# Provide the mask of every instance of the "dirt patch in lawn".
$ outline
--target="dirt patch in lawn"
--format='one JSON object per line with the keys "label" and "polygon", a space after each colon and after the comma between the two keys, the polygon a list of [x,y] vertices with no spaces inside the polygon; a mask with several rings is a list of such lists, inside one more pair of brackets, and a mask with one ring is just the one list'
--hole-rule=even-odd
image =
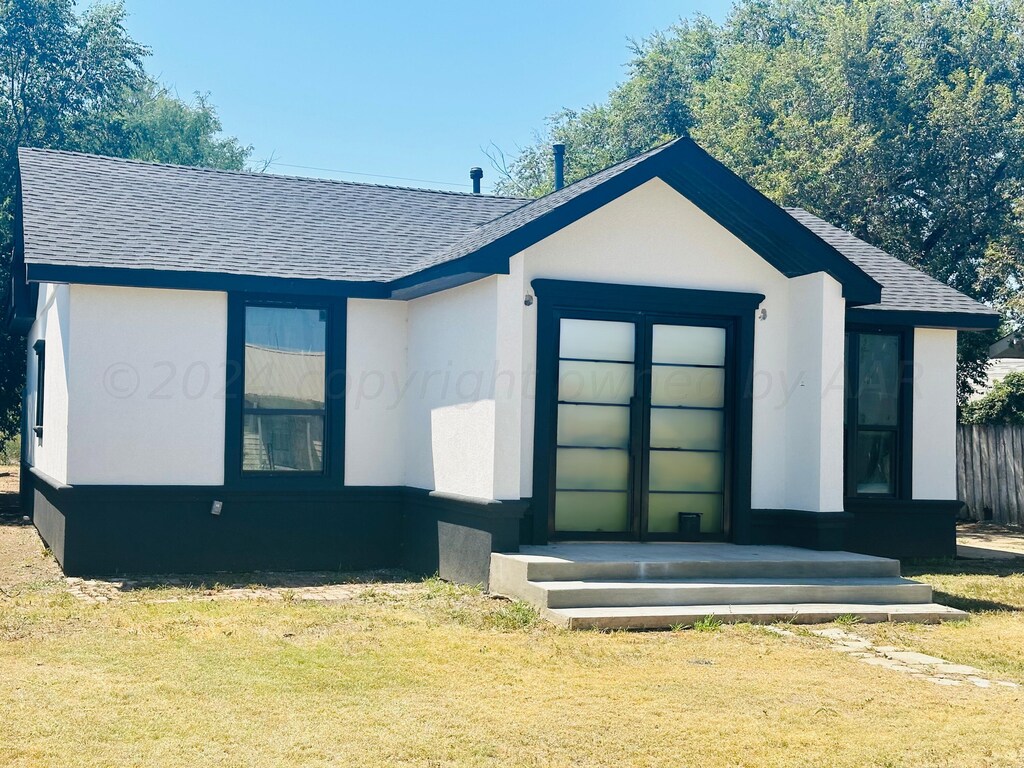
{"label": "dirt patch in lawn", "polygon": [[43,589],[64,589],[63,575],[53,557],[44,546],[32,525],[0,525],[0,598],[29,591]]}
{"label": "dirt patch in lawn", "polygon": [[8,466],[0,465],[0,524],[20,523],[22,518],[19,508],[19,468],[15,466]]}
{"label": "dirt patch in lawn", "polygon": [[63,573],[31,524],[24,516],[18,504],[19,471],[17,466],[0,466],[0,598],[24,592],[45,589],[64,589]]}
{"label": "dirt patch in lawn", "polygon": [[18,490],[19,476],[19,467],[16,465],[0,465],[0,496],[7,494],[17,494]]}
{"label": "dirt patch in lawn", "polygon": [[958,553],[965,557],[972,558],[1000,557],[1005,558],[1024,557],[1024,528],[981,522],[959,523],[957,529],[957,539]]}

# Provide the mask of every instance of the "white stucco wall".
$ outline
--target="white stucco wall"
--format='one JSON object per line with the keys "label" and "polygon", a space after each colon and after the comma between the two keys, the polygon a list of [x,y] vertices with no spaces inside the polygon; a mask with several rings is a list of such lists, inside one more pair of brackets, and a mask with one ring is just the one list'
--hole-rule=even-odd
{"label": "white stucco wall", "polygon": [[218,485],[224,481],[224,435],[227,326],[227,298],[225,293],[71,285],[70,302],[73,334],[69,357],[70,395],[68,431],[68,478],[69,484]]}
{"label": "white stucco wall", "polygon": [[491,277],[461,287],[408,302],[407,390],[403,398],[405,434],[405,479],[407,485],[479,498],[494,498],[496,457],[494,384],[497,353],[497,277]]}
{"label": "white stucco wall", "polygon": [[350,299],[347,303],[346,422],[345,485],[403,485],[405,481],[406,448],[404,444],[405,399],[412,389],[407,374],[408,330],[408,303],[399,301],[362,300]]}
{"label": "white stucco wall", "polygon": [[[57,481],[68,483],[68,354],[70,338],[70,291],[68,285],[40,284],[36,319],[28,335],[27,344],[25,396],[29,430],[25,438],[26,459],[30,465]],[[43,436],[38,438],[33,432],[38,394],[37,358],[32,346],[41,338],[45,340],[45,371]]]}
{"label": "white stucco wall", "polygon": [[790,279],[790,311],[788,333],[788,367],[784,389],[787,393],[785,411],[787,415],[785,436],[787,508],[823,512],[843,512],[844,447],[843,443],[845,308],[841,285],[825,272]]}
{"label": "white stucco wall", "polygon": [[[843,508],[843,340],[845,307],[837,281],[822,273],[788,280],[707,215],[660,180],[652,180],[518,254],[510,260],[510,272],[412,301],[349,300],[347,322],[346,485],[406,485],[474,497],[505,499],[532,496],[537,304],[523,304],[536,278],[762,293],[764,318],[755,319],[752,500],[754,508],[836,511]],[[225,293],[77,286],[43,286],[37,320],[28,339],[47,338],[46,426],[42,445],[28,444],[29,461],[57,480],[74,484],[222,484],[224,477],[224,394],[227,300]],[[913,497],[955,499],[955,331],[917,329],[915,341]],[[35,365],[30,351],[27,390],[32,414]]]}
{"label": "white stucco wall", "polygon": [[[653,180],[511,258],[509,273],[408,302],[406,314],[393,302],[351,301],[349,319],[349,383],[346,478],[348,484],[396,484],[401,463],[406,485],[477,497],[506,499],[532,495],[533,440],[537,307],[523,304],[533,278],[543,278],[763,293],[766,318],[755,320],[755,357],[752,501],[755,507],[842,510],[842,370],[844,306],[839,285],[825,274],[807,276],[795,285],[721,226],[660,180]],[[396,399],[401,399],[400,420],[390,408]],[[824,375],[823,367],[838,369],[838,376]],[[801,306],[792,314],[794,291]],[[794,366],[811,373],[794,377]],[[398,463],[393,445],[403,446]],[[404,348],[406,365],[395,355]],[[792,429],[800,438],[786,439]]]}
{"label": "white stucco wall", "polygon": [[[824,433],[823,441],[834,439],[836,448],[787,441],[793,410],[802,407],[793,397],[798,384],[791,375],[790,334],[793,328],[791,282],[710,217],[658,178],[641,186],[513,257],[510,276],[498,277],[500,294],[520,298],[502,319],[499,335],[511,349],[511,339],[521,339],[524,395],[520,403],[499,401],[499,422],[521,421],[518,446],[502,445],[502,462],[519,457],[519,493],[532,496],[533,384],[536,368],[536,306],[525,308],[521,299],[535,278],[545,278],[713,290],[763,293],[766,318],[755,321],[752,487],[752,503],[755,508],[841,509],[842,470],[830,476],[828,470],[842,454],[841,390],[826,409],[816,405],[816,422],[822,430],[835,428],[835,402],[839,402],[839,430],[833,434]],[[842,353],[843,302],[831,278],[818,277],[808,282],[817,293],[816,305],[800,309],[799,324],[816,338],[814,355],[830,360]],[[813,483],[806,484],[802,470],[809,451],[818,459]],[[839,333],[834,351],[827,347]]]}
{"label": "white stucco wall", "polygon": [[956,331],[937,329],[916,328],[914,332],[913,440],[912,498],[950,500],[957,498],[956,477]]}

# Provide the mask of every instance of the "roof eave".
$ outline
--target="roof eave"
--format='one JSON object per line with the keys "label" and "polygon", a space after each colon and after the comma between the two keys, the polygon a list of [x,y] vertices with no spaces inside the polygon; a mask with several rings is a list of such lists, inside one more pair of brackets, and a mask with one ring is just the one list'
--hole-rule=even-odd
{"label": "roof eave", "polygon": [[878,303],[881,299],[882,286],[835,248],[797,221],[784,210],[688,138],[679,144],[678,151],[689,173],[681,173],[681,165],[670,162],[676,158],[653,158],[665,164],[658,175],[678,192],[696,205],[787,277],[793,277],[825,271],[840,283],[847,303],[855,305]]}
{"label": "roof eave", "polygon": [[35,321],[38,302],[38,285],[29,283],[26,272],[24,248],[21,183],[19,170],[17,185],[14,198],[13,225],[13,246],[10,265],[10,278],[7,286],[5,316],[6,326],[11,333],[19,335],[27,335]]}
{"label": "roof eave", "polygon": [[392,283],[392,297],[401,299],[414,290],[420,295],[434,291],[423,287],[434,283],[441,290],[448,286],[437,279],[457,274],[507,274],[511,257],[653,178],[660,178],[701,209],[784,275],[793,277],[825,271],[841,284],[848,305],[877,304],[881,299],[881,285],[834,248],[794,219],[786,212],[705,152],[690,139],[681,139],[661,151],[535,219],[468,254],[408,275]]}
{"label": "roof eave", "polygon": [[389,298],[389,290],[386,283],[378,281],[357,281],[293,278],[200,271],[143,269],[116,267],[77,266],[54,264],[31,263],[26,266],[27,280],[31,282],[69,283],[126,287],[219,291],[233,291],[301,295],[330,295],[360,298]]}
{"label": "roof eave", "polygon": [[[574,198],[478,249],[456,259],[431,266],[424,270],[412,273],[391,283],[392,298],[407,298],[412,291],[421,296],[445,288],[441,279],[456,275],[476,275],[472,279],[495,274],[508,274],[511,257],[551,235],[654,177],[653,169],[641,163],[608,180],[584,194]],[[420,290],[427,285],[440,285],[432,290]]]}
{"label": "roof eave", "polygon": [[999,313],[977,312],[936,311],[874,309],[867,307],[851,307],[846,310],[846,323],[898,327],[917,327],[965,331],[975,331],[994,330],[1002,323]]}

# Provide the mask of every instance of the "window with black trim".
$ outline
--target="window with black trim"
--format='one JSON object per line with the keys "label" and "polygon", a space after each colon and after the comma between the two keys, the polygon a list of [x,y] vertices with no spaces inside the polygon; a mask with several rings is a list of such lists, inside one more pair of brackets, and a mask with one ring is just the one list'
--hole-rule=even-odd
{"label": "window with black trim", "polygon": [[43,431],[44,409],[45,361],[45,341],[41,339],[36,341],[33,346],[36,356],[36,390],[35,413],[33,430],[37,437],[42,438]]}
{"label": "window with black trim", "polygon": [[904,374],[907,357],[903,333],[899,331],[876,331],[858,330],[846,333],[845,475],[847,496],[898,497],[904,493],[906,482],[902,476],[905,466],[904,453],[908,447],[904,428],[906,421],[904,414],[908,380]]}
{"label": "window with black trim", "polygon": [[242,473],[247,474],[323,474],[325,465],[326,387],[326,356],[328,333],[328,309],[323,306],[304,306],[246,302],[244,316],[243,397],[242,418]]}

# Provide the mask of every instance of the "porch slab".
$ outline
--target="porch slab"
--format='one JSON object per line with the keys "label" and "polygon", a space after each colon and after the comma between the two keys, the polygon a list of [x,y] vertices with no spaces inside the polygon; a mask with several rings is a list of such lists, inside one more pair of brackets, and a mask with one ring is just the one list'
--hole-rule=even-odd
{"label": "porch slab", "polygon": [[[899,560],[841,551],[819,551],[779,545],[741,545],[713,542],[685,543],[613,543],[568,542],[546,545],[521,547],[518,553],[502,555],[502,564],[520,563],[528,579],[539,581],[580,579],[729,578],[765,578],[769,577],[812,578],[899,577],[900,571]],[[493,557],[491,580],[495,577]]]}
{"label": "porch slab", "polygon": [[684,560],[707,562],[745,562],[749,561],[768,562],[894,562],[886,558],[842,551],[821,551],[781,545],[744,545],[721,542],[562,542],[544,545],[527,545],[521,547],[517,557],[533,560],[553,560],[579,562],[629,561],[634,562],[666,562]]}

